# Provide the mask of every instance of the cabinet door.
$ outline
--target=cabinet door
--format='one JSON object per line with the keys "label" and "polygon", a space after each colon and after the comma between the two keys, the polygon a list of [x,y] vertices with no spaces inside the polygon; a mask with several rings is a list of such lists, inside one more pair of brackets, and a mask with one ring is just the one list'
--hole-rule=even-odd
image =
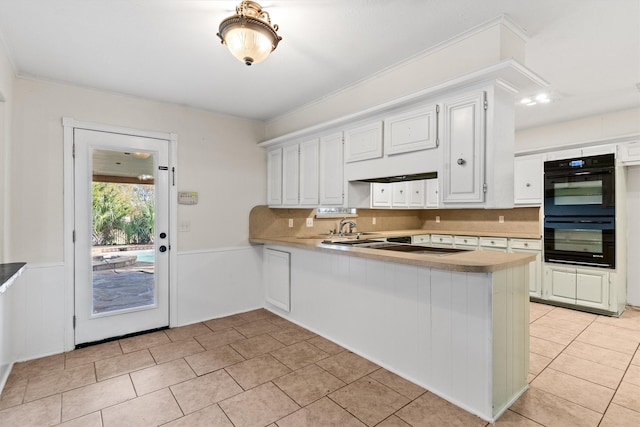
{"label": "cabinet door", "polygon": [[549,284],[548,299],[573,304],[575,304],[576,300],[576,270],[572,268],[554,267],[547,266],[544,274],[547,276],[547,283]]}
{"label": "cabinet door", "polygon": [[281,204],[290,206],[299,204],[299,144],[283,147],[283,181],[282,183],[283,203]]}
{"label": "cabinet door", "polygon": [[391,205],[394,207],[407,207],[408,205],[407,187],[408,187],[407,182],[396,182],[392,184],[392,201]]}
{"label": "cabinet door", "polygon": [[542,261],[541,252],[536,250],[516,249],[512,248],[510,252],[517,253],[523,253],[536,255],[536,260],[530,264],[529,269],[529,286],[530,296],[542,298],[542,291],[541,287],[542,281],[541,275],[542,269]]}
{"label": "cabinet door", "polygon": [[581,305],[609,310],[609,273],[604,271],[587,270],[583,269],[576,269],[577,279],[577,287],[576,304]]}
{"label": "cabinet door", "polygon": [[345,163],[382,157],[383,151],[382,126],[382,122],[381,121],[345,131]]}
{"label": "cabinet door", "polygon": [[344,168],[344,151],[342,133],[339,133],[320,138],[320,181],[319,185],[320,191],[320,205],[324,206],[335,205],[342,206],[344,198],[344,184],[343,180]]}
{"label": "cabinet door", "polygon": [[287,312],[290,312],[290,253],[269,248],[265,248],[264,253],[264,271],[266,298],[267,302]]}
{"label": "cabinet door", "polygon": [[543,172],[542,159],[538,154],[533,156],[528,156],[516,157],[514,160],[514,204],[540,205],[542,202]]}
{"label": "cabinet door", "polygon": [[410,181],[407,183],[408,199],[408,206],[411,207],[420,208],[424,207],[425,203],[425,180],[418,180],[414,181]]}
{"label": "cabinet door", "polygon": [[403,113],[386,118],[384,122],[384,149],[386,155],[402,153],[433,148],[437,147],[436,116],[436,105]]}
{"label": "cabinet door", "polygon": [[429,179],[425,181],[425,192],[426,194],[425,207],[430,208],[436,208],[439,206],[438,197],[438,179]]}
{"label": "cabinet door", "polygon": [[372,196],[371,194],[372,203],[372,207],[391,207],[391,184],[387,183],[372,183],[371,188]]}
{"label": "cabinet door", "polygon": [[300,205],[308,205],[317,206],[319,201],[319,139],[314,139],[300,144]]}
{"label": "cabinet door", "polygon": [[482,203],[484,199],[484,166],[485,162],[484,137],[485,133],[484,92],[478,92],[462,97],[453,99],[444,103],[443,113],[443,139],[442,143],[443,153],[443,203]]}
{"label": "cabinet door", "polygon": [[277,206],[282,205],[282,148],[279,148],[268,151],[267,156],[267,193],[267,202],[269,206]]}

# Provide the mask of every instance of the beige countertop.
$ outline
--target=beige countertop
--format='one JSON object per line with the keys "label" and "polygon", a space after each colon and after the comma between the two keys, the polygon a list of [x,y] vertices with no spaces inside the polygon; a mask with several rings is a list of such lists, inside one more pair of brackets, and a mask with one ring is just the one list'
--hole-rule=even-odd
{"label": "beige countertop", "polygon": [[[481,251],[477,250],[452,254],[443,256],[424,254],[400,253],[389,251],[322,243],[323,238],[293,237],[266,237],[249,239],[251,244],[267,244],[285,246],[321,252],[328,252],[377,260],[446,270],[466,272],[493,272],[535,261],[535,255],[498,252],[494,251]],[[402,230],[402,232],[384,232],[363,236],[363,238],[390,237],[396,235],[429,234],[425,229],[415,233],[411,230]]]}

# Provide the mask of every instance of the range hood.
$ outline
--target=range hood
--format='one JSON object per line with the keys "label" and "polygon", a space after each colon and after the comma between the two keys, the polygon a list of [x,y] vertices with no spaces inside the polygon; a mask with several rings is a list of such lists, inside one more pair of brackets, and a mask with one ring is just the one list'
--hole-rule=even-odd
{"label": "range hood", "polygon": [[411,174],[380,178],[362,179],[357,181],[365,182],[374,183],[388,183],[419,180],[432,179],[437,178],[437,172],[427,172],[425,173]]}

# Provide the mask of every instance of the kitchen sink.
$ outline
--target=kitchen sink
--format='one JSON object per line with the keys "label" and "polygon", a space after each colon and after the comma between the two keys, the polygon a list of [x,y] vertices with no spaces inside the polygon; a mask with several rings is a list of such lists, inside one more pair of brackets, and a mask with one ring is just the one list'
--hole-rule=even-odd
{"label": "kitchen sink", "polygon": [[339,241],[325,240],[323,243],[338,245],[345,245],[353,247],[361,247],[371,249],[392,251],[399,252],[441,256],[464,252],[468,252],[470,250],[454,248],[438,248],[398,243],[369,239],[364,239],[360,240],[347,240]]}
{"label": "kitchen sink", "polygon": [[353,238],[357,239],[361,236],[376,235],[381,234],[378,232],[356,232],[352,233],[344,233],[340,234],[332,233],[321,233],[316,235],[310,236],[302,236],[297,238],[304,239],[321,239],[319,238],[325,239],[329,238],[336,239],[343,239],[341,238],[353,239]]}

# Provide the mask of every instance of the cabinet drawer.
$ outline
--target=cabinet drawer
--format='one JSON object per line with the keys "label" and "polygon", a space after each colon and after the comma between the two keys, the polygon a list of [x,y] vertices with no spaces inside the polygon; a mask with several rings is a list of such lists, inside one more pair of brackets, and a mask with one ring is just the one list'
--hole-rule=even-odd
{"label": "cabinet drawer", "polygon": [[449,245],[453,245],[454,241],[454,239],[452,235],[446,235],[432,234],[431,237],[431,243],[434,244]]}
{"label": "cabinet drawer", "polygon": [[454,238],[454,242],[456,246],[477,246],[479,241],[479,238],[475,236],[455,236]]}
{"label": "cabinet drawer", "polygon": [[538,239],[510,239],[511,248],[516,249],[541,250],[542,250],[542,241]]}
{"label": "cabinet drawer", "polygon": [[422,245],[426,245],[430,243],[430,235],[413,235],[411,239],[411,243],[414,244]]}
{"label": "cabinet drawer", "polygon": [[508,244],[508,240],[505,238],[487,237],[484,237],[480,238],[480,245],[481,247],[492,248],[499,248],[503,249],[507,248]]}

